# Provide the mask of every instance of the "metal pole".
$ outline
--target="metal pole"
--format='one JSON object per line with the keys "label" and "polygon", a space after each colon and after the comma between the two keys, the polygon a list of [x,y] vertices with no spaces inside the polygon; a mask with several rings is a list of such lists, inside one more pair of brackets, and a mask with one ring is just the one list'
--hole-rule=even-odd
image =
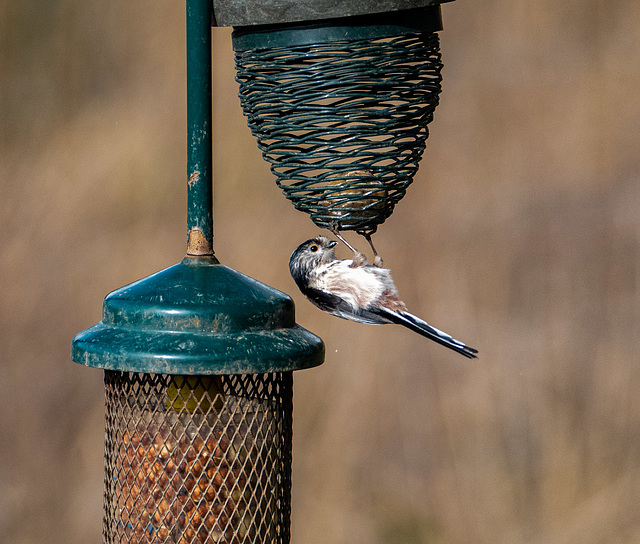
{"label": "metal pole", "polygon": [[213,205],[212,152],[212,106],[211,73],[212,66],[211,39],[212,5],[211,0],[186,0],[187,90],[187,216],[188,240],[187,255],[213,255]]}

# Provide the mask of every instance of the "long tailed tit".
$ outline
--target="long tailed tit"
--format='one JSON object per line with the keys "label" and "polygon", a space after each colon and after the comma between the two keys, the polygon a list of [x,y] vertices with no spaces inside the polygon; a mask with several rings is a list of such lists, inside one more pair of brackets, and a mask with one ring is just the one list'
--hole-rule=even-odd
{"label": "long tailed tit", "polygon": [[360,263],[345,259],[337,259],[333,249],[337,242],[320,236],[303,242],[292,254],[289,263],[291,275],[303,294],[315,305],[322,310],[341,318],[369,324],[400,324],[415,332],[470,358],[476,358],[477,350],[466,345],[408,312],[404,303],[400,300],[389,270],[380,267]]}

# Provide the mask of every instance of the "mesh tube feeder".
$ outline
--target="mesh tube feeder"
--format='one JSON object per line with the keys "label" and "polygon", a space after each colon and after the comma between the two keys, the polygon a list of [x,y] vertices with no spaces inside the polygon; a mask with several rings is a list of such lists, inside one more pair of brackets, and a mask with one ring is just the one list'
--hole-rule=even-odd
{"label": "mesh tube feeder", "polygon": [[293,371],[322,363],[322,341],[294,323],[293,305],[289,297],[208,258],[187,256],[182,262],[108,295],[103,303],[103,320],[74,338],[72,357],[76,362],[104,369],[105,395],[105,464],[103,541],[109,543],[256,543],[289,541]]}

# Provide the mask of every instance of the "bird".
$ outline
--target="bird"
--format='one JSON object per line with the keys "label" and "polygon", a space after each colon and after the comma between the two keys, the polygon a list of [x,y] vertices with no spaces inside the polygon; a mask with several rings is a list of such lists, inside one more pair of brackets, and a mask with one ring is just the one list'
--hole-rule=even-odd
{"label": "bird", "polygon": [[321,235],[301,243],[292,253],[289,262],[291,276],[302,293],[309,301],[322,310],[332,315],[345,319],[367,324],[399,324],[454,351],[470,359],[477,358],[478,351],[455,339],[450,335],[430,325],[420,318],[408,312],[406,306],[400,299],[389,269],[363,263],[353,267],[353,260],[336,258],[334,248],[338,243]]}

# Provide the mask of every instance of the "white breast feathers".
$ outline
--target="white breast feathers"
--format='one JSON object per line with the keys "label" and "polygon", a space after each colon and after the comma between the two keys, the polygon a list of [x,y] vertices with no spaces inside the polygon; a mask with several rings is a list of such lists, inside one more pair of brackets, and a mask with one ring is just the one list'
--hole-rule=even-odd
{"label": "white breast feathers", "polygon": [[366,308],[375,303],[385,291],[397,292],[389,270],[371,266],[350,268],[351,260],[336,260],[324,266],[318,267],[310,286],[338,296],[354,308]]}

